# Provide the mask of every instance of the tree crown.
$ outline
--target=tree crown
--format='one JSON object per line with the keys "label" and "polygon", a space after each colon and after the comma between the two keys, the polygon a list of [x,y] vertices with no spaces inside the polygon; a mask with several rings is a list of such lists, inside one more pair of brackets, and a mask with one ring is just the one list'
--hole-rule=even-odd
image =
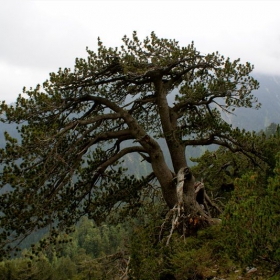
{"label": "tree crown", "polygon": [[[182,166],[186,166],[185,147],[189,145],[203,145],[216,144],[225,146],[234,151],[238,150],[250,155],[252,149],[247,146],[246,141],[236,140],[243,135],[238,129],[234,129],[223,120],[220,113],[232,113],[236,107],[251,107],[259,105],[251,92],[258,88],[258,82],[250,76],[253,66],[249,63],[241,64],[239,59],[232,61],[217,52],[205,55],[196,50],[193,43],[185,47],[180,47],[177,41],[158,38],[153,32],[141,42],[135,31],[130,39],[124,35],[123,44],[120,48],[105,47],[99,38],[97,52],[87,49],[88,59],[76,59],[74,69],[59,69],[57,73],[50,73],[50,78],[41,85],[22,92],[29,97],[20,95],[14,105],[1,104],[2,121],[21,124],[18,129],[22,138],[19,142],[6,134],[6,148],[1,150],[1,163],[4,167],[1,182],[2,187],[9,185],[11,190],[1,195],[1,226],[4,230],[1,234],[2,245],[14,238],[24,237],[33,230],[49,225],[57,228],[70,226],[83,215],[87,214],[101,222],[112,209],[121,206],[131,211],[135,204],[141,205],[143,201],[143,189],[151,191],[150,182],[157,178],[167,204],[171,207],[174,203],[171,186],[174,175]],[[141,177],[126,174],[124,169],[119,163],[132,153],[136,153],[151,166],[153,172]],[[171,170],[166,164],[158,138],[164,138],[171,156],[173,166]]]}

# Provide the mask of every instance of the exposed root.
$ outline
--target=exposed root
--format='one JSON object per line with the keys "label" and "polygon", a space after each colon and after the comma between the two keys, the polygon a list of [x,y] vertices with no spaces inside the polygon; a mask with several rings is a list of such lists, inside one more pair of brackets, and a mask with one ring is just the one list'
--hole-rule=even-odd
{"label": "exposed root", "polygon": [[169,225],[171,224],[171,229],[170,227],[169,233],[166,240],[166,246],[168,246],[170,242],[172,236],[175,230],[178,230],[179,233],[181,233],[181,238],[185,238],[184,239],[188,236],[192,235],[196,235],[198,229],[207,227],[208,226],[212,224],[213,224],[213,219],[209,217],[200,215],[190,215],[190,214],[186,216],[180,209],[180,208],[177,203],[173,208],[169,210],[163,223],[161,227],[159,238],[161,240],[163,239],[164,231],[166,228],[166,224]]}
{"label": "exposed root", "polygon": [[[170,226],[171,225],[167,238],[166,245],[169,245],[172,236],[175,230],[182,234],[183,238],[190,235],[195,235],[199,229],[204,228],[211,225],[216,224],[221,221],[218,219],[212,218],[210,211],[210,208],[214,208],[220,215],[221,211],[217,205],[212,201],[206,193],[203,181],[199,182],[194,182],[194,178],[191,173],[189,169],[185,167],[180,169],[177,175],[177,184],[176,188],[177,194],[177,204],[173,208],[169,210],[163,223],[161,226],[159,237],[161,241],[164,235],[164,231],[166,228],[166,224]],[[188,197],[186,193],[187,187],[192,186],[194,196]]]}
{"label": "exposed root", "polygon": [[175,205],[173,209],[172,208],[173,216],[171,222],[171,227],[169,235],[167,239],[166,245],[168,246],[172,235],[174,231],[179,225],[179,220],[181,213],[180,209],[180,205],[176,204],[178,205]]}

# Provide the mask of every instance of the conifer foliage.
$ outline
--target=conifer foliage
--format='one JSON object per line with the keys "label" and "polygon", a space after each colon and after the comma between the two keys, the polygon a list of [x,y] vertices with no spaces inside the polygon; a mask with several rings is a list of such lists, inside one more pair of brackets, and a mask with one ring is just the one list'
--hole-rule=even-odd
{"label": "conifer foliage", "polygon": [[[6,134],[6,147],[1,150],[0,159],[3,170],[1,177],[1,187],[8,191],[1,193],[0,204],[1,248],[8,249],[8,243],[21,240],[35,230],[49,226],[53,239],[62,231],[68,231],[82,216],[87,215],[98,223],[103,221],[113,210],[122,207],[129,214],[139,207],[155,181],[159,185],[166,204],[169,208],[178,206],[175,176],[183,168],[185,176],[183,190],[183,197],[180,201],[180,213],[190,221],[195,221],[198,215],[206,220],[211,216],[209,211],[206,216],[202,206],[206,201],[196,202],[195,180],[188,166],[185,151],[186,146],[217,144],[253,157],[258,151],[238,129],[234,129],[222,119],[221,113],[231,113],[237,107],[259,107],[251,92],[258,88],[258,82],[250,76],[253,66],[249,63],[241,64],[239,59],[231,60],[217,53],[203,54],[197,51],[193,43],[182,48],[177,41],[158,38],[153,32],[141,42],[135,31],[130,39],[124,35],[122,47],[117,48],[105,47],[99,38],[97,52],[87,49],[88,56],[85,60],[77,58],[73,69],[59,69],[57,73],[51,73],[49,79],[34,88],[24,89],[14,105],[1,104],[1,121],[8,123],[17,123],[21,138],[20,142]],[[121,164],[134,152],[151,167],[151,173],[141,177],[128,174]],[[171,157],[172,167],[167,165],[162,149],[158,142],[159,138],[164,138]]]}

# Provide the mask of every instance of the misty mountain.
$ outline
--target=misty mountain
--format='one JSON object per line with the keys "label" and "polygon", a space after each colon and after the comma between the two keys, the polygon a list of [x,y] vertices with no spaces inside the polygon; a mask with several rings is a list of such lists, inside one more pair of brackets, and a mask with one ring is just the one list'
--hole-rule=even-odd
{"label": "misty mountain", "polygon": [[235,110],[234,115],[225,115],[225,119],[235,127],[243,128],[247,130],[253,131],[259,131],[264,128],[268,126],[272,123],[280,124],[280,76],[272,76],[260,74],[254,74],[254,78],[258,80],[260,84],[260,88],[252,93],[257,97],[259,102],[262,104],[260,109],[239,108]]}

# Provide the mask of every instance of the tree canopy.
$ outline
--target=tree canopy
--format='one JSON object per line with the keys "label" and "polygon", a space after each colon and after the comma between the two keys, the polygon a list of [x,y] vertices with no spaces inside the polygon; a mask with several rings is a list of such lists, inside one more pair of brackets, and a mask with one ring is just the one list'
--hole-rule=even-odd
{"label": "tree canopy", "polygon": [[[178,41],[158,38],[153,32],[141,42],[135,31],[131,38],[124,36],[120,47],[106,47],[98,38],[98,51],[94,52],[87,48],[88,58],[76,59],[74,69],[59,69],[57,73],[50,73],[49,79],[34,88],[24,89],[15,104],[9,105],[3,101],[1,105],[1,121],[8,123],[17,123],[21,139],[17,140],[6,134],[6,147],[2,149],[0,161],[3,168],[1,179],[1,188],[9,186],[9,190],[1,194],[0,203],[1,248],[6,248],[9,242],[22,239],[35,230],[49,226],[54,237],[58,231],[66,230],[86,214],[97,222],[103,221],[109,213],[118,208],[126,209],[129,213],[141,205],[146,196],[153,190],[152,182],[156,182],[160,187],[164,200],[169,208],[179,205],[186,214],[191,215],[210,216],[210,212],[204,215],[200,205],[207,201],[198,202],[195,179],[188,167],[185,150],[189,146],[217,144],[225,147],[234,152],[240,151],[252,160],[259,150],[248,140],[250,136],[226,123],[221,115],[232,113],[236,107],[254,107],[258,108],[259,104],[251,92],[258,88],[258,83],[250,74],[254,67],[249,63],[241,64],[240,59],[232,60],[217,53],[203,54],[196,50],[193,42],[185,47],[181,47]],[[140,159],[150,165],[152,172],[141,177],[127,174],[121,163],[132,153],[140,154]],[[159,141],[162,137],[165,141],[171,158],[172,166],[168,166]],[[175,181],[178,172],[182,173],[184,182],[181,189],[180,180]]]}

